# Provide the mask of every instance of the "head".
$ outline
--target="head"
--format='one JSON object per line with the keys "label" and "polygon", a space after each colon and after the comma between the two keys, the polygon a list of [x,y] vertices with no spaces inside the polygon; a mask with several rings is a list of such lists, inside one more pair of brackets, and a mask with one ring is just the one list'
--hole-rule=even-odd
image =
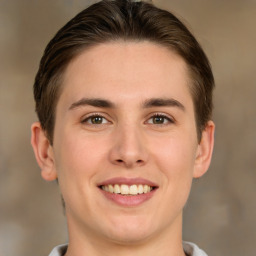
{"label": "head", "polygon": [[[196,40],[181,22],[170,13],[159,9],[148,3],[116,0],[117,1],[102,1],[90,7],[79,14],[60,30],[46,48],[36,79],[34,87],[37,111],[40,123],[35,123],[32,127],[32,144],[44,179],[51,180],[58,178],[61,191],[65,201],[71,244],[77,243],[84,236],[97,245],[96,241],[114,242],[122,245],[143,244],[147,241],[167,241],[168,247],[170,237],[181,242],[181,229],[182,211],[188,197],[193,178],[201,177],[206,171],[210,163],[213,146],[214,125],[211,121],[213,77],[207,58]],[[167,239],[162,239],[164,234]]]}
{"label": "head", "polygon": [[190,76],[189,89],[194,103],[198,142],[201,138],[201,134],[204,129],[207,122],[211,119],[212,109],[212,92],[214,85],[214,80],[210,65],[206,56],[199,44],[183,23],[172,14],[164,10],[161,10],[149,3],[143,2],[116,0],[117,1],[105,0],[97,3],[84,10],[67,23],[54,37],[49,43],[44,52],[34,84],[34,95],[36,103],[36,110],[42,127],[45,131],[49,139],[50,143],[53,143],[56,109],[57,103],[62,91],[62,78],[69,63],[83,51],[97,45],[115,41],[138,42],[149,41],[163,46],[179,55],[186,62]]}

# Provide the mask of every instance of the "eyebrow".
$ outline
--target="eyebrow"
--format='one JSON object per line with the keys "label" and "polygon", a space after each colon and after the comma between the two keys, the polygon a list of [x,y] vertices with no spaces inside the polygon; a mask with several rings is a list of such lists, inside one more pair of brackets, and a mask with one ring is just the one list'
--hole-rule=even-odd
{"label": "eyebrow", "polygon": [[114,104],[113,103],[109,101],[104,99],[94,98],[83,98],[79,100],[78,101],[73,103],[69,108],[69,110],[70,110],[83,106],[87,105],[102,108],[114,108]]}
{"label": "eyebrow", "polygon": [[[172,98],[152,98],[154,99],[149,99],[142,103],[142,107],[144,108],[159,107],[176,107],[184,111],[185,111],[185,109],[184,105],[180,102]],[[79,107],[88,105],[90,106],[102,108],[115,108],[115,104],[108,100],[103,99],[99,98],[83,98],[79,100],[71,104],[71,105],[68,110],[71,110]]]}
{"label": "eyebrow", "polygon": [[171,107],[176,107],[184,111],[185,111],[185,109],[184,105],[180,102],[172,98],[154,98],[152,99],[147,100],[143,103],[143,107],[145,108],[158,107],[164,106]]}

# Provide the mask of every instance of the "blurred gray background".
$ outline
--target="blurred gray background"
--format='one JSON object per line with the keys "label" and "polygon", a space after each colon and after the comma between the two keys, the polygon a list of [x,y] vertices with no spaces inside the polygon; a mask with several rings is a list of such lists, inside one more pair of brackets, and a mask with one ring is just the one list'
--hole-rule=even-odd
{"label": "blurred gray background", "polygon": [[[194,242],[207,251],[209,255],[255,256],[256,230],[256,161],[256,0],[235,0],[231,1],[215,0],[175,0],[171,1],[155,0],[156,5],[172,11],[186,23],[201,43],[211,61],[216,81],[214,119],[217,125],[215,150],[211,167],[207,174],[201,179],[194,182],[192,192],[184,214],[184,239]],[[78,12],[95,1],[69,0],[8,0],[0,0],[0,164],[0,256],[28,256],[32,255],[43,256],[48,255],[53,246],[67,241],[66,225],[57,184],[42,180],[30,146],[30,124],[37,119],[34,113],[34,105],[32,93],[32,85],[44,47],[59,28]]]}

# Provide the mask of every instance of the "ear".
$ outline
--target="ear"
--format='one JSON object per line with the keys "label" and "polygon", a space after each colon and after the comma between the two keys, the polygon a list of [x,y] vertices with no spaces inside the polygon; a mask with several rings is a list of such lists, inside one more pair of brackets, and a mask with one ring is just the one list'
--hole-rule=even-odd
{"label": "ear", "polygon": [[55,167],[54,156],[53,149],[46,135],[39,122],[36,122],[32,124],[31,129],[31,142],[37,162],[39,166],[41,169],[41,175],[45,180],[50,181],[57,179],[57,173]]}
{"label": "ear", "polygon": [[196,155],[195,166],[193,176],[194,178],[198,178],[205,174],[208,169],[209,168],[212,156],[213,149],[214,143],[214,134],[215,126],[213,122],[209,120],[205,128],[202,133],[202,137],[199,145],[198,146]]}

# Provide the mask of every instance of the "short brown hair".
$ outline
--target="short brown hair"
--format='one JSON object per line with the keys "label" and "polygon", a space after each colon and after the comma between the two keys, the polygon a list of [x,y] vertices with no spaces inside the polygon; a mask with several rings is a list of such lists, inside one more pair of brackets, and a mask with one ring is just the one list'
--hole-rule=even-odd
{"label": "short brown hair", "polygon": [[202,131],[205,127],[206,123],[211,119],[212,109],[212,92],[214,85],[214,79],[209,62],[204,52],[198,42],[182,22],[171,13],[165,10],[160,9],[149,3],[143,1],[121,0],[103,0],[89,7],[81,12],[72,19],[62,28],[57,33],[47,46],[41,60],[39,69],[35,79],[34,88],[34,96],[36,103],[36,110],[42,127],[45,131],[51,143],[53,143],[53,137],[56,106],[61,92],[62,76],[69,62],[82,51],[87,48],[95,45],[117,40],[134,41],[149,41],[167,47],[182,57],[186,62],[190,72],[191,80],[191,84],[190,88],[195,110],[195,114],[198,136],[200,141]]}

